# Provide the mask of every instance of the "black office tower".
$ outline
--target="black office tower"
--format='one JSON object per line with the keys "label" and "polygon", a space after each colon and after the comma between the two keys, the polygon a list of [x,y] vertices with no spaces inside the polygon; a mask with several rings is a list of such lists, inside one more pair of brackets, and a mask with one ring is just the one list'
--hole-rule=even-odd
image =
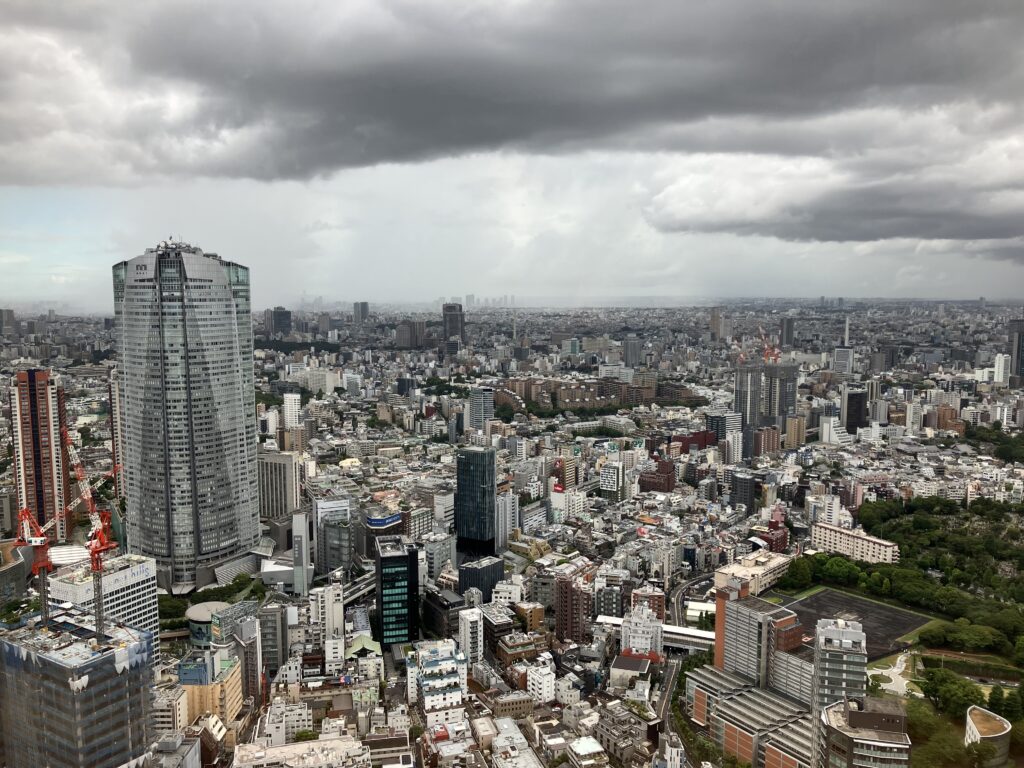
{"label": "black office tower", "polygon": [[401,536],[387,536],[376,539],[376,577],[377,595],[376,599],[378,636],[382,646],[419,640],[419,580],[417,549],[409,538]]}
{"label": "black office tower", "polygon": [[493,448],[468,447],[460,450],[457,456],[457,482],[455,498],[455,523],[458,551],[470,555],[495,555],[496,455]]}
{"label": "black office tower", "polygon": [[485,604],[491,602],[495,585],[504,578],[504,561],[500,558],[493,556],[488,556],[479,559],[462,563],[458,568],[459,578],[459,593],[464,595],[467,589],[474,587],[480,590]]}

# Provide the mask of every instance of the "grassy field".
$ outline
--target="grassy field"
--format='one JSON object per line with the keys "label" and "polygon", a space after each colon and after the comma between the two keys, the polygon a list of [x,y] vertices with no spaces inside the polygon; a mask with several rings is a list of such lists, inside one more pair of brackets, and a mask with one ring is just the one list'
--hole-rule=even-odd
{"label": "grassy field", "polygon": [[913,644],[918,642],[918,637],[921,632],[925,630],[941,624],[946,623],[945,620],[936,618],[909,633],[906,634],[899,638],[900,642],[905,642]]}

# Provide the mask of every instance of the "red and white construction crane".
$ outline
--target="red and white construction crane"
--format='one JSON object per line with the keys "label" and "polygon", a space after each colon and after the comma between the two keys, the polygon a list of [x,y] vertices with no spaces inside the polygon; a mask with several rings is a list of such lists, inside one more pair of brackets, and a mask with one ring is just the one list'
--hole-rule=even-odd
{"label": "red and white construction crane", "polygon": [[[104,618],[102,588],[103,554],[118,547],[111,533],[109,511],[98,512],[92,492],[94,485],[89,483],[81,461],[66,428],[61,434],[76,478],[77,497],[51,519],[41,526],[28,508],[23,509],[18,512],[18,533],[15,546],[29,546],[33,548],[33,561],[31,571],[36,578],[41,605],[41,624],[45,627],[49,620],[48,577],[54,567],[50,557],[51,531],[58,522],[65,524],[71,519],[76,508],[81,504],[85,503],[91,525],[87,547],[89,551],[94,585],[94,605],[97,635],[102,635]],[[116,465],[113,470],[94,484],[99,485],[118,471]]]}
{"label": "red and white construction crane", "polygon": [[759,332],[763,347],[763,363],[778,363],[780,359],[781,354],[778,348],[770,342],[763,328],[759,326]]}

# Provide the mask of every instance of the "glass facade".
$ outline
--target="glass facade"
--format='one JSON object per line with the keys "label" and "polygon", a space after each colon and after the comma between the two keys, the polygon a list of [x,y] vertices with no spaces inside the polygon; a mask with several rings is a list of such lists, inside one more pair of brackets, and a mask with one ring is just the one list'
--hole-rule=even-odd
{"label": "glass facade", "polygon": [[136,258],[113,266],[122,425],[128,550],[157,559],[160,586],[179,592],[212,582],[214,566],[253,547],[259,536],[256,430],[248,269],[182,243],[164,243]]}
{"label": "glass facade", "polygon": [[496,492],[496,455],[493,448],[469,447],[460,450],[457,456],[457,484],[455,498],[455,524],[459,551],[474,554],[494,554],[496,533],[495,516]]}
{"label": "glass facade", "polygon": [[398,536],[389,536],[376,539],[377,617],[381,646],[419,640],[419,586],[418,551],[410,539]]}

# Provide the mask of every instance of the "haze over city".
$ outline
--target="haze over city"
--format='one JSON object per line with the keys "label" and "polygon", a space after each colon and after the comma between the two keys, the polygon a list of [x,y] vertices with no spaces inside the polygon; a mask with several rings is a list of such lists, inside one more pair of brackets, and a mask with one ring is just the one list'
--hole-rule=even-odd
{"label": "haze over city", "polygon": [[107,267],[170,235],[243,260],[254,269],[254,306],[296,301],[333,285],[345,300],[416,301],[452,292],[486,293],[490,285],[532,297],[643,296],[880,296],[1008,298],[1023,281],[1024,161],[1021,130],[1024,18],[1019,2],[913,2],[652,3],[638,9],[611,2],[412,2],[308,3],[90,2],[70,4],[6,1],[0,40],[0,262],[5,302],[44,299],[82,310],[110,311]]}

